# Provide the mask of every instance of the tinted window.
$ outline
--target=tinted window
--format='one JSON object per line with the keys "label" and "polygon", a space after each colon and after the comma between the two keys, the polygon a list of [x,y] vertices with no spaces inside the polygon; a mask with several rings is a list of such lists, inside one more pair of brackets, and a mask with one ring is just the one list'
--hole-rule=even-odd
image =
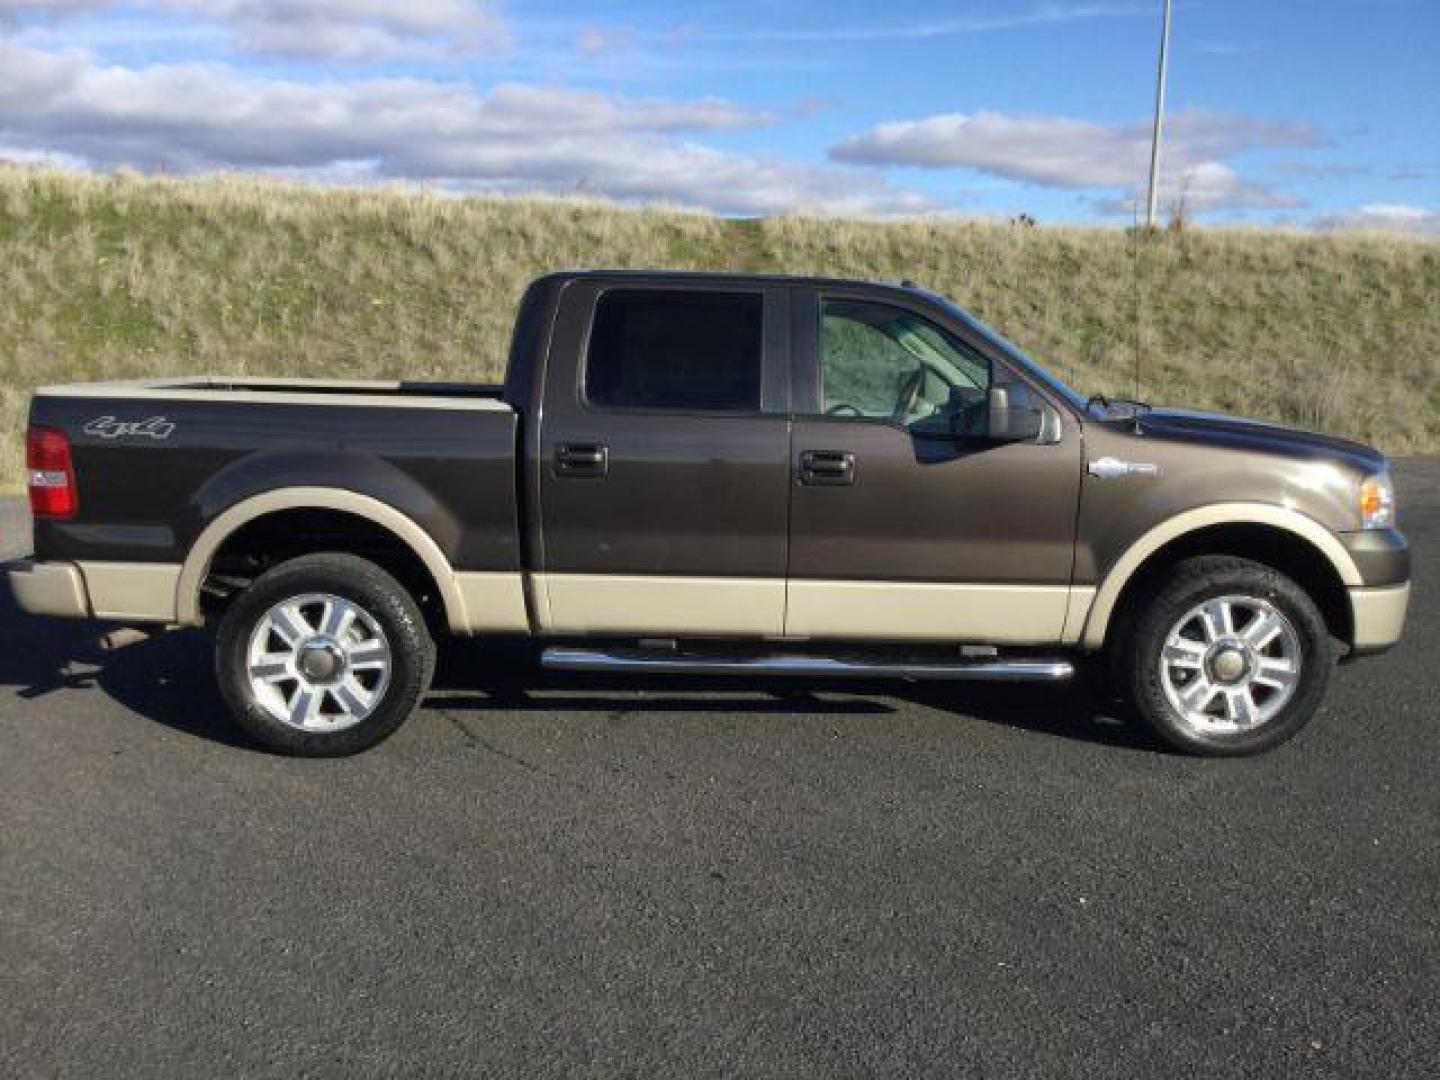
{"label": "tinted window", "polygon": [[760,295],[670,291],[614,291],[599,298],[586,363],[585,388],[588,401],[600,406],[673,410],[712,410],[759,411],[761,396],[763,299]]}

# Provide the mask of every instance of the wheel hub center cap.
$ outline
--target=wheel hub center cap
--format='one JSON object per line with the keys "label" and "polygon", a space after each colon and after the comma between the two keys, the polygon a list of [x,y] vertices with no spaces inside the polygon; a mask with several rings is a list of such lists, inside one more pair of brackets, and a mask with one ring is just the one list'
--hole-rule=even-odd
{"label": "wheel hub center cap", "polygon": [[309,642],[301,649],[297,665],[301,673],[308,679],[315,682],[328,682],[336,680],[343,671],[345,663],[344,656],[337,644],[330,640],[317,638]]}
{"label": "wheel hub center cap", "polygon": [[1216,651],[1211,659],[1210,666],[1216,680],[1227,683],[1235,683],[1240,681],[1248,674],[1250,667],[1248,655],[1242,647],[1227,644]]}

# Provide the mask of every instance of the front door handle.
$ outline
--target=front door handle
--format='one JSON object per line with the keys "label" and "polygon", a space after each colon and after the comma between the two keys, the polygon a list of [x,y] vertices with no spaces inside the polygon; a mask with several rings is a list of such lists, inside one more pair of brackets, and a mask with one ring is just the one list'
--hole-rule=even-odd
{"label": "front door handle", "polygon": [[557,477],[568,478],[604,478],[608,472],[608,447],[599,443],[562,443],[555,448],[554,472]]}
{"label": "front door handle", "polygon": [[854,484],[856,465],[855,454],[847,452],[807,451],[800,456],[800,483],[811,486],[849,486]]}

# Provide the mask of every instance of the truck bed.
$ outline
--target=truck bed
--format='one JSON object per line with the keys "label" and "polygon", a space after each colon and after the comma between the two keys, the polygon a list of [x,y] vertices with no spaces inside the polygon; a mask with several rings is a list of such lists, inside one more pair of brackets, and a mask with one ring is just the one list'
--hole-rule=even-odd
{"label": "truck bed", "polygon": [[228,507],[262,492],[278,489],[338,489],[372,497],[407,514],[433,536],[453,568],[469,570],[513,570],[519,563],[516,481],[519,414],[502,399],[499,386],[468,384],[212,376],[88,383],[43,387],[34,396],[30,423],[63,431],[72,448],[78,485],[78,512],[68,518],[37,522],[35,545],[39,558],[103,562],[180,563],[205,525]]}

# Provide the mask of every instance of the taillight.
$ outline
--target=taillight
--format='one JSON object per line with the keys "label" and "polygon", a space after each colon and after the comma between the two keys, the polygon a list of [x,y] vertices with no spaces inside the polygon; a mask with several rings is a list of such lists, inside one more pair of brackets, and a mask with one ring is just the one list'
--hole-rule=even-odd
{"label": "taillight", "polygon": [[37,517],[71,517],[78,511],[77,492],[69,442],[64,433],[56,428],[35,426],[27,431],[27,462],[29,498],[32,514]]}

